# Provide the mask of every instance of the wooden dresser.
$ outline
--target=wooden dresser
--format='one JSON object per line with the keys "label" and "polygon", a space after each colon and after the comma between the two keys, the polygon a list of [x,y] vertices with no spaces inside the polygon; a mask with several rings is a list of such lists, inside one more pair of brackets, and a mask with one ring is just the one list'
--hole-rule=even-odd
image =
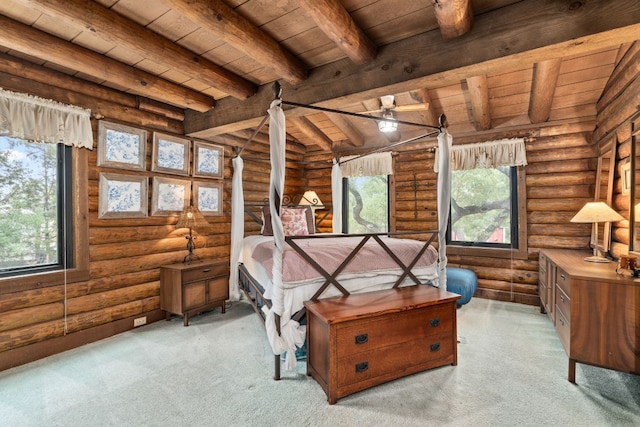
{"label": "wooden dresser", "polygon": [[323,388],[330,404],[334,404],[339,398],[397,378],[440,366],[457,364],[456,300],[461,296],[425,285],[350,295],[306,302],[307,316],[307,371]]}
{"label": "wooden dresser", "polygon": [[225,302],[229,297],[229,264],[225,262],[204,260],[205,261],[196,261],[190,264],[180,263],[160,267],[160,308],[165,311],[168,321],[172,313],[183,316],[183,325],[188,327],[189,316],[221,306],[221,312],[225,313]]}
{"label": "wooden dresser", "polygon": [[583,261],[590,253],[583,251],[545,249],[540,252],[540,288],[541,308],[546,311],[553,323],[569,358],[568,380],[575,383],[575,367],[577,362],[631,373],[640,374],[640,279],[635,279],[627,275],[619,275],[615,273],[616,263],[596,263]]}

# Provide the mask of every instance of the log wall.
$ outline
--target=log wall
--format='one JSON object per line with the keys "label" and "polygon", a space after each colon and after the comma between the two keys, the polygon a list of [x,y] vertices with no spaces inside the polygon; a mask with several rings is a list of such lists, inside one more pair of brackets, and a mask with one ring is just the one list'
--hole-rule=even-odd
{"label": "log wall", "polygon": [[[149,323],[163,319],[165,314],[160,310],[159,266],[180,262],[187,253],[185,236],[175,230],[176,216],[152,216],[128,219],[98,219],[100,172],[140,175],[149,178],[149,207],[151,207],[152,179],[155,175],[194,181],[194,178],[151,172],[153,132],[183,135],[182,111],[117,91],[110,91],[56,72],[13,60],[0,67],[0,87],[91,109],[94,134],[94,149],[88,153],[88,190],[89,253],[80,255],[89,257],[89,279],[64,285],[39,284],[35,289],[15,291],[15,286],[0,287],[0,370],[25,363],[131,329],[135,318],[146,316]],[[138,172],[97,166],[97,133],[99,119],[147,130],[146,170]],[[224,147],[224,168],[223,215],[207,217],[211,229],[197,237],[195,253],[202,258],[229,261],[230,249],[232,156],[235,148],[245,145],[246,137],[220,137],[214,142]],[[243,156],[264,160],[245,160],[244,180],[246,200],[260,202],[268,196],[269,170],[269,145],[262,139],[248,144]],[[304,171],[296,161],[302,160],[303,146],[287,144],[287,193],[301,193],[306,185]],[[247,233],[257,233],[261,229],[247,216],[246,225]],[[41,83],[44,74],[50,76],[50,84]],[[183,327],[180,321],[174,327]]]}

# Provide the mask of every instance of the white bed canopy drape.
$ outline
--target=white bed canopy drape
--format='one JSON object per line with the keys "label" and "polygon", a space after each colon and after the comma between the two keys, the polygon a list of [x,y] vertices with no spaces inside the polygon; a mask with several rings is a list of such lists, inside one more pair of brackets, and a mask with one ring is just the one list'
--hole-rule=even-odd
{"label": "white bed canopy drape", "polygon": [[231,301],[238,301],[240,297],[239,277],[238,264],[240,260],[242,241],[244,237],[244,196],[242,183],[244,163],[243,158],[239,155],[232,159],[233,167],[231,213],[231,232],[230,265],[229,296]]}
{"label": "white bed canopy drape", "polygon": [[74,106],[25,94],[12,92],[0,88],[0,135],[18,138],[30,141],[45,143],[62,143],[66,145],[93,149],[93,135],[90,119],[90,111]]}

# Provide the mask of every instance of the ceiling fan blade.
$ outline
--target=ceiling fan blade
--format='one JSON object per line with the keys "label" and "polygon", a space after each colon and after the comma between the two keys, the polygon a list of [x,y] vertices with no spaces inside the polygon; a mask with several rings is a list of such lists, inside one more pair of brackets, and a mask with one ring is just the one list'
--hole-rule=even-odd
{"label": "ceiling fan blade", "polygon": [[379,108],[380,109],[364,111],[358,112],[358,114],[365,114],[382,113],[383,111],[383,109]]}
{"label": "ceiling fan blade", "polygon": [[418,104],[413,104],[398,106],[395,109],[395,111],[400,112],[411,112],[428,110],[429,108],[429,103],[422,103]]}

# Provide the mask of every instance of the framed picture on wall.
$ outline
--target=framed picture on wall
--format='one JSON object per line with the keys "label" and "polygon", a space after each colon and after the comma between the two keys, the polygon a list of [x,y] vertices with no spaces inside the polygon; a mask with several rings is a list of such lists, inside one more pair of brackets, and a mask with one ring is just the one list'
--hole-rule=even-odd
{"label": "framed picture on wall", "polygon": [[101,120],[98,125],[98,143],[97,166],[115,168],[135,170],[146,170],[146,155],[147,133],[145,130],[139,129],[129,126],[108,122]]}
{"label": "framed picture on wall", "polygon": [[222,215],[223,209],[222,210],[223,198],[223,184],[220,182],[203,182],[195,181],[193,184],[193,192],[194,204],[203,215]]}
{"label": "framed picture on wall", "polygon": [[99,218],[133,218],[148,217],[148,178],[145,176],[105,173],[100,173],[99,182]]}
{"label": "framed picture on wall", "polygon": [[189,204],[191,197],[191,181],[185,180],[161,177],[153,177],[151,215],[158,216],[168,216],[180,214]]}
{"label": "framed picture on wall", "polygon": [[205,142],[195,141],[194,144],[194,171],[193,176],[198,177],[219,178],[223,178],[224,174],[224,149],[220,146],[210,144]]}
{"label": "framed picture on wall", "polygon": [[153,136],[152,165],[151,170],[157,172],[162,172],[180,175],[189,175],[190,140],[165,134],[154,132]]}

